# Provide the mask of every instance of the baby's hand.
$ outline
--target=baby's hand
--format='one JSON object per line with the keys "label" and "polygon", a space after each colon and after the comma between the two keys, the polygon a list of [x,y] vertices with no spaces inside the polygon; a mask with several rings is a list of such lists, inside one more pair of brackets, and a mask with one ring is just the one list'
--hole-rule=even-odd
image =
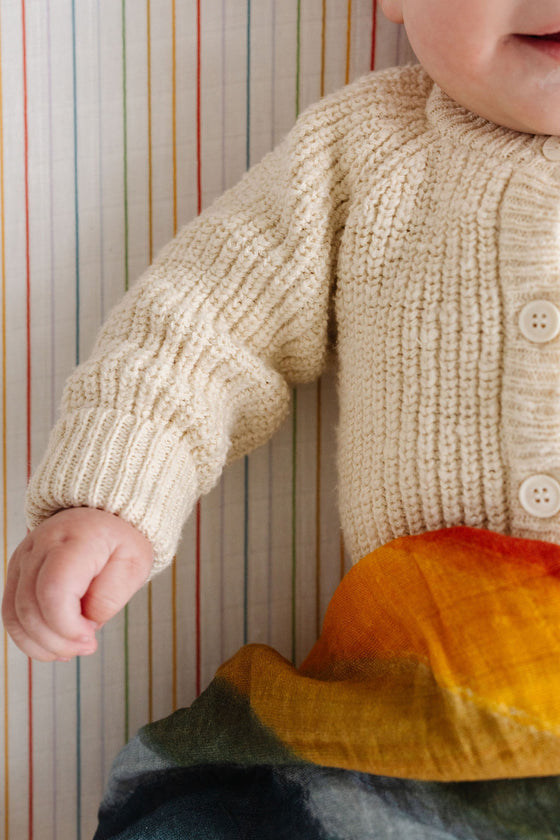
{"label": "baby's hand", "polygon": [[151,544],[134,526],[108,512],[89,508],[76,508],[61,511],[48,519],[27,535],[12,555],[9,565],[2,607],[2,616],[6,629],[20,649],[32,658],[44,661],[67,660],[74,656],[93,653],[97,646],[95,631],[122,608],[148,578],[153,560]]}

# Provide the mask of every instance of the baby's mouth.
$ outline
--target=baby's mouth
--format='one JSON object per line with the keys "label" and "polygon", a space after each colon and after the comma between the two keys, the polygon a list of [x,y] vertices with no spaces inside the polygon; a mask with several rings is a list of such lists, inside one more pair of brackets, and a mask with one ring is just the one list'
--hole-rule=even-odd
{"label": "baby's mouth", "polygon": [[551,41],[560,42],[560,30],[559,32],[544,34],[546,35],[530,35],[525,37],[532,39],[539,40],[544,40]]}
{"label": "baby's mouth", "polygon": [[560,31],[541,34],[524,34],[520,33],[515,36],[517,41],[538,50],[541,54],[545,54],[552,58],[557,62],[560,58]]}

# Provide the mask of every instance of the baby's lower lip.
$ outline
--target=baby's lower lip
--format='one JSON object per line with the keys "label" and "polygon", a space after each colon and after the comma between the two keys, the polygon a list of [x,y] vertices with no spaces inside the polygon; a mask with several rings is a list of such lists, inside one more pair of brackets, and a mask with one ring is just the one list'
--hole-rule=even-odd
{"label": "baby's lower lip", "polygon": [[516,39],[528,46],[544,54],[548,55],[557,61],[560,61],[560,32],[556,32],[548,35],[537,36],[533,35],[515,35]]}

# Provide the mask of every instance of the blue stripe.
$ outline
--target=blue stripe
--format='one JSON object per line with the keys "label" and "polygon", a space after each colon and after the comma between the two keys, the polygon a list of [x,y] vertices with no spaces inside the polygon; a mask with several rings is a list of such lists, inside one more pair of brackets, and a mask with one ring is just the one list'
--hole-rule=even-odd
{"label": "blue stripe", "polygon": [[[292,663],[296,663],[297,639],[297,612],[296,608],[297,590],[297,545],[296,522],[297,500],[296,484],[297,474],[297,389],[293,388],[292,442]],[[298,0],[297,11],[296,63],[296,84],[295,99],[296,119],[300,114],[300,77],[301,55],[301,0]]]}
{"label": "blue stripe", "polygon": [[247,61],[246,84],[246,168],[248,169],[251,164],[251,149],[250,138],[251,116],[251,27],[251,0],[247,0]]}
{"label": "blue stripe", "polygon": [[[77,115],[77,71],[76,48],[76,23],[75,0],[72,0],[72,47],[73,69],[73,122],[74,144],[74,199],[75,221],[75,256],[76,320],[76,339],[75,352],[76,366],[80,361],[80,258],[78,172],[78,138]],[[79,656],[76,662],[76,823],[76,840],[81,840],[81,792],[82,786],[81,771],[82,767],[81,744],[81,666]]]}
{"label": "blue stripe", "polygon": [[[126,23],[125,0],[122,0],[121,6],[122,50],[122,85],[123,107],[123,175],[124,205],[124,241],[125,249],[124,260],[125,282],[125,292],[129,286],[129,231],[128,208],[128,172],[127,149],[127,80]],[[130,737],[130,702],[129,679],[129,607],[127,603],[124,610],[124,697],[124,742],[128,741]]]}
{"label": "blue stripe", "polygon": [[[104,131],[103,114],[102,71],[102,60],[101,47],[102,41],[100,0],[96,1],[97,70],[98,125],[98,137],[99,181],[98,190],[99,212],[99,242],[100,274],[99,278],[100,292],[100,318],[102,323],[105,316],[105,300],[104,287],[105,283],[104,260],[105,245],[104,234],[104,219],[103,215],[104,201],[103,168],[103,147],[102,143]],[[102,790],[105,783],[106,746],[106,712],[104,699],[105,691],[106,656],[105,635],[103,629],[99,633],[99,645],[98,654],[101,660],[101,693],[102,697],[100,715],[100,761],[101,773],[100,786]]]}
{"label": "blue stripe", "polygon": [[74,145],[74,201],[75,223],[75,251],[76,303],[76,333],[75,356],[76,364],[79,364],[80,358],[80,252],[79,219],[78,174],[78,143],[77,110],[77,72],[76,49],[76,33],[75,0],[72,0],[72,44],[73,66],[73,123]]}
{"label": "blue stripe", "polygon": [[[245,645],[248,641],[248,600],[249,578],[249,458],[245,455],[244,464],[244,590],[243,594],[244,604],[243,627],[243,639]],[[251,160],[250,130],[251,126],[251,0],[247,0],[247,55],[246,78],[246,168],[250,168]]]}

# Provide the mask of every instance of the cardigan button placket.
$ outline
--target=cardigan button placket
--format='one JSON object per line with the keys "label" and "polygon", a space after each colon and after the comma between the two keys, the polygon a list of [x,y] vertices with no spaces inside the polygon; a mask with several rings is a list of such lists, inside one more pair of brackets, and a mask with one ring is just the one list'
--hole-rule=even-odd
{"label": "cardigan button placket", "polygon": [[560,312],[556,306],[551,302],[546,300],[534,300],[525,305],[519,315],[519,326],[521,331],[525,338],[534,343],[543,343],[548,342],[557,337],[560,332]]}
{"label": "cardigan button placket", "polygon": [[560,161],[560,137],[554,136],[550,136],[544,141],[542,148],[542,152],[546,159],[552,162],[556,162]]}
{"label": "cardigan button placket", "polygon": [[544,519],[554,517],[560,510],[560,484],[555,479],[548,475],[542,474],[537,474],[528,478],[522,483],[519,493],[519,499],[522,506],[526,512],[535,517]]}

